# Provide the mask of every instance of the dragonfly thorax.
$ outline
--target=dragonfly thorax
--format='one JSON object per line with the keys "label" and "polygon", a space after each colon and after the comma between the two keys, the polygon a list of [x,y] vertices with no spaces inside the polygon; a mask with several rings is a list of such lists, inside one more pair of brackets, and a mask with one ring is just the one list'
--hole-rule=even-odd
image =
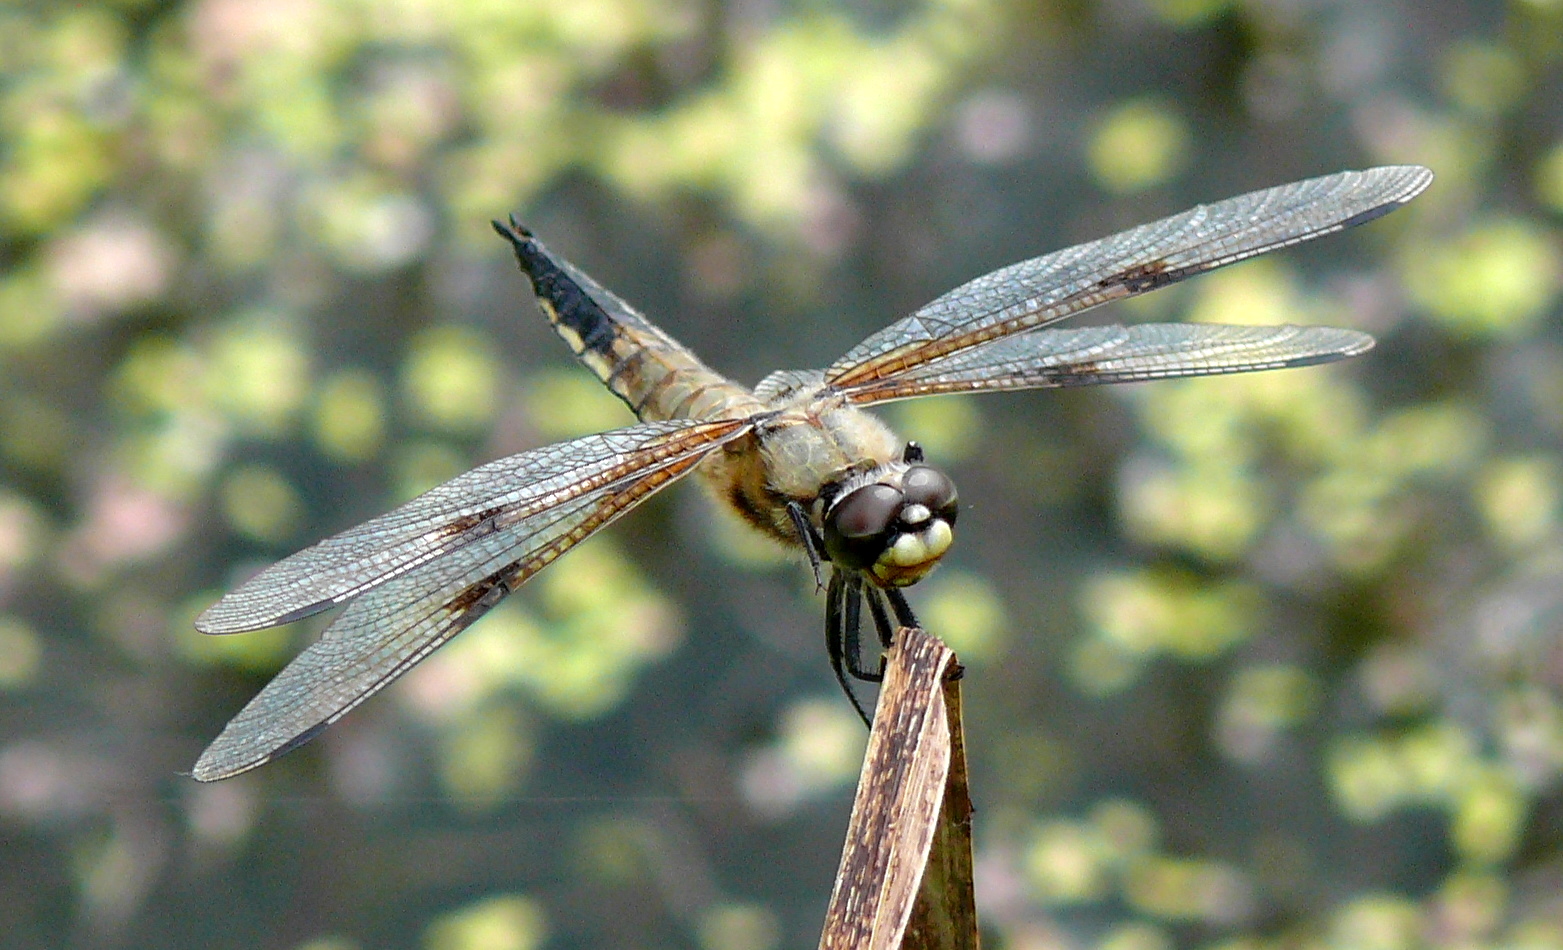
{"label": "dragonfly thorax", "polygon": [[903,587],[913,585],[927,575],[951,546],[958,509],[957,493],[952,480],[944,473],[925,465],[894,461],[845,484],[828,504],[823,517],[823,535],[826,554],[835,565],[865,571],[882,587]]}

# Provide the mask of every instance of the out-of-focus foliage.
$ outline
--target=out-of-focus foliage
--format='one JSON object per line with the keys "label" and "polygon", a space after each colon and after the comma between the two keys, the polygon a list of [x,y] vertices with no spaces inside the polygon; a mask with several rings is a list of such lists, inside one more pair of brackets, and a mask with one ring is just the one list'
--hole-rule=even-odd
{"label": "out-of-focus foliage", "polygon": [[1346,324],[1377,334],[1377,350],[1344,366],[1093,392],[911,401],[887,414],[962,486],[961,542],[911,601],[964,660],[984,916],[994,944],[1019,948],[1563,948],[1563,331],[1562,5],[1549,1],[1318,4],[1221,0],[806,2],[303,0],[17,1],[0,8],[0,944],[14,946],[508,949],[570,945],[766,950],[814,940],[865,738],[822,656],[819,600],[806,571],[681,487],[590,542],[303,751],[236,781],[200,787],[181,774],[227,719],[323,624],[202,638],[190,620],[258,567],[493,457],[629,422],[629,414],[551,339],[488,220],[511,213],[735,378],[829,361],[870,331],[985,269],[1255,187],[1383,161],[1430,164],[1439,179],[1412,207],[1356,232],[1137,300],[1108,319]]}

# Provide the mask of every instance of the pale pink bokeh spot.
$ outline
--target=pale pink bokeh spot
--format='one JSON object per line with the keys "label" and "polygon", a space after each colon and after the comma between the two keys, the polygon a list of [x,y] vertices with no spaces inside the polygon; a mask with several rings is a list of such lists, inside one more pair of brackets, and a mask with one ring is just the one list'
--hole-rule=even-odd
{"label": "pale pink bokeh spot", "polygon": [[101,479],[95,487],[86,507],[86,515],[61,546],[59,554],[60,569],[65,576],[84,584],[94,584],[113,568],[159,554],[174,544],[187,530],[191,518],[184,506],[133,484],[122,475],[114,474]]}

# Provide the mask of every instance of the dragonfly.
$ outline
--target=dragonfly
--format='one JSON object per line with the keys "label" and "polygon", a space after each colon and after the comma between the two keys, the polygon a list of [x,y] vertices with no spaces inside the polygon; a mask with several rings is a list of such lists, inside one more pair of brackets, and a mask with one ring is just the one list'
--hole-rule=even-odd
{"label": "dragonfly", "polygon": [[[1057,328],[1059,321],[1220,267],[1369,222],[1408,203],[1431,183],[1433,173],[1419,165],[1339,172],[1207,204],[1118,234],[1004,267],[968,282],[870,336],[823,370],[775,372],[751,389],[723,377],[663,330],[512,220],[493,226],[508,241],[546,319],[584,365],[637,414],[636,425],[537,448],[481,465],[372,520],[317,543],[265,569],[218,600],[195,620],[203,634],[230,634],[290,623],[345,603],[343,612],[232,719],[194,764],[193,778],[213,782],[256,768],[303,744],[418,663],[575,545],[691,473],[756,530],[801,552],[825,594],[826,647],[835,678],[866,722],[870,720],[848,680],[877,681],[896,630],[918,624],[903,591],[928,575],[952,545],[960,502],[954,481],[866,409],[913,397],[1131,382],[1300,367],[1360,355],[1375,344],[1365,332],[1321,326],[1158,323]],[[865,612],[879,643],[863,645]]]}

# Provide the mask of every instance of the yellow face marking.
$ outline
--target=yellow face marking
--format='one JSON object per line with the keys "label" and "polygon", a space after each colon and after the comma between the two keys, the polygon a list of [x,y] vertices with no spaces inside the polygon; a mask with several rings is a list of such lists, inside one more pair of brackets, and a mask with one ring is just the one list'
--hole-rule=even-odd
{"label": "yellow face marking", "polygon": [[890,587],[904,587],[913,585],[929,574],[953,543],[953,531],[948,522],[941,518],[935,518],[921,531],[901,534],[869,570],[882,585]]}
{"label": "yellow face marking", "polygon": [[953,530],[948,521],[941,518],[934,520],[924,532],[926,539],[925,543],[931,559],[938,559],[949,550],[953,542]]}

